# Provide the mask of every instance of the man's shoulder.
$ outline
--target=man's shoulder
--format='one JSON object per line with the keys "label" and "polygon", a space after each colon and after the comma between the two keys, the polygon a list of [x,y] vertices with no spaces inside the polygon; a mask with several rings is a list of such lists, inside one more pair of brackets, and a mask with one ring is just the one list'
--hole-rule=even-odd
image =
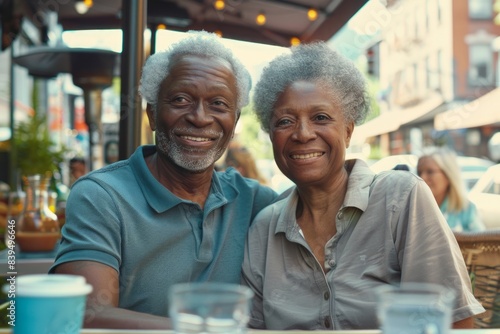
{"label": "man's shoulder", "polygon": [[235,168],[229,168],[223,171],[219,171],[216,173],[223,187],[231,187],[240,191],[250,191],[254,192],[259,191],[263,191],[267,193],[273,193],[277,198],[277,193],[273,189],[268,186],[260,184],[257,180],[245,177],[240,174]]}

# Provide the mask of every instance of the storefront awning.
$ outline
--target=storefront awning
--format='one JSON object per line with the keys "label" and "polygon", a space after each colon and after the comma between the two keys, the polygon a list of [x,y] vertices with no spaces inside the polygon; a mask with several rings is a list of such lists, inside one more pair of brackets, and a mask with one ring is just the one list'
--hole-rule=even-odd
{"label": "storefront awning", "polygon": [[444,101],[442,97],[437,94],[414,106],[389,112],[384,113],[374,119],[355,128],[352,140],[356,142],[364,142],[368,138],[395,131],[399,129],[403,125],[407,125],[416,122],[435,110],[437,108],[442,105]]}
{"label": "storefront awning", "polygon": [[500,124],[500,111],[499,107],[500,103],[500,88],[498,88],[482,96],[477,99],[465,104],[460,107],[450,110],[436,116],[434,120],[434,128],[440,131],[478,127],[486,125]]}
{"label": "storefront awning", "polygon": [[353,135],[353,140],[361,142],[368,138],[376,136],[394,131],[398,129],[400,124],[396,112],[386,112],[375,118],[359,126],[355,127]]}

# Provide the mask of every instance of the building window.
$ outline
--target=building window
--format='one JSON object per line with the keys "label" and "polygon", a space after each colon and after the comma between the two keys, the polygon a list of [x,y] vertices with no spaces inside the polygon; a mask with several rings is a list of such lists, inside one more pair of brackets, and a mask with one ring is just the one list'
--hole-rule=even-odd
{"label": "building window", "polygon": [[469,84],[474,86],[481,85],[488,85],[492,84],[493,78],[493,55],[492,50],[490,45],[486,44],[473,44],[469,46]]}
{"label": "building window", "polygon": [[427,78],[427,88],[433,91],[439,91],[441,86],[441,81],[440,83],[441,75],[441,69],[440,64],[441,52],[440,50],[426,58]]}
{"label": "building window", "polygon": [[468,0],[469,8],[469,17],[472,19],[491,19],[492,15],[492,4],[491,0]]}

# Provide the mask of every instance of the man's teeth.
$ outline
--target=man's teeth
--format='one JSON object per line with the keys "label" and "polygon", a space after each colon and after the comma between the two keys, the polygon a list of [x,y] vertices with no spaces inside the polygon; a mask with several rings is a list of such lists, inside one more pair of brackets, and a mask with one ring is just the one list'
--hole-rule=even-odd
{"label": "man's teeth", "polygon": [[320,152],[316,152],[318,153],[313,153],[297,155],[291,155],[292,159],[306,159],[321,156],[324,154]]}
{"label": "man's teeth", "polygon": [[185,136],[181,136],[181,138],[194,141],[203,142],[207,141],[211,141],[211,139],[209,138],[199,137]]}

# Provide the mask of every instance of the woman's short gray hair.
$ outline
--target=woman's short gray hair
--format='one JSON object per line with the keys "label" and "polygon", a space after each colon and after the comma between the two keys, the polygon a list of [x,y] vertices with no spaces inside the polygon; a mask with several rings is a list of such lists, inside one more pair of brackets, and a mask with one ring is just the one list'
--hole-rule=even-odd
{"label": "woman's short gray hair", "polygon": [[275,104],[281,93],[293,82],[302,80],[316,82],[326,85],[332,92],[332,97],[342,108],[346,121],[352,121],[358,125],[362,123],[370,109],[370,100],[364,77],[351,61],[336,52],[323,42],[315,42],[317,43],[299,45],[291,48],[291,52],[279,56],[272,60],[264,69],[260,79],[255,88],[254,99],[254,109],[263,130],[269,133],[270,129],[270,122]]}
{"label": "woman's short gray hair", "polygon": [[173,44],[166,50],[155,53],[148,58],[142,70],[142,75],[140,83],[139,92],[144,99],[156,109],[158,95],[161,84],[169,74],[171,69],[171,61],[179,56],[190,55],[197,55],[205,57],[213,57],[223,59],[229,62],[235,76],[238,94],[237,103],[237,108],[239,112],[249,101],[249,93],[251,86],[251,78],[249,72],[239,60],[233,55],[232,51],[221,43],[220,37],[213,33],[209,33],[205,31],[188,31],[189,36],[178,42]]}

